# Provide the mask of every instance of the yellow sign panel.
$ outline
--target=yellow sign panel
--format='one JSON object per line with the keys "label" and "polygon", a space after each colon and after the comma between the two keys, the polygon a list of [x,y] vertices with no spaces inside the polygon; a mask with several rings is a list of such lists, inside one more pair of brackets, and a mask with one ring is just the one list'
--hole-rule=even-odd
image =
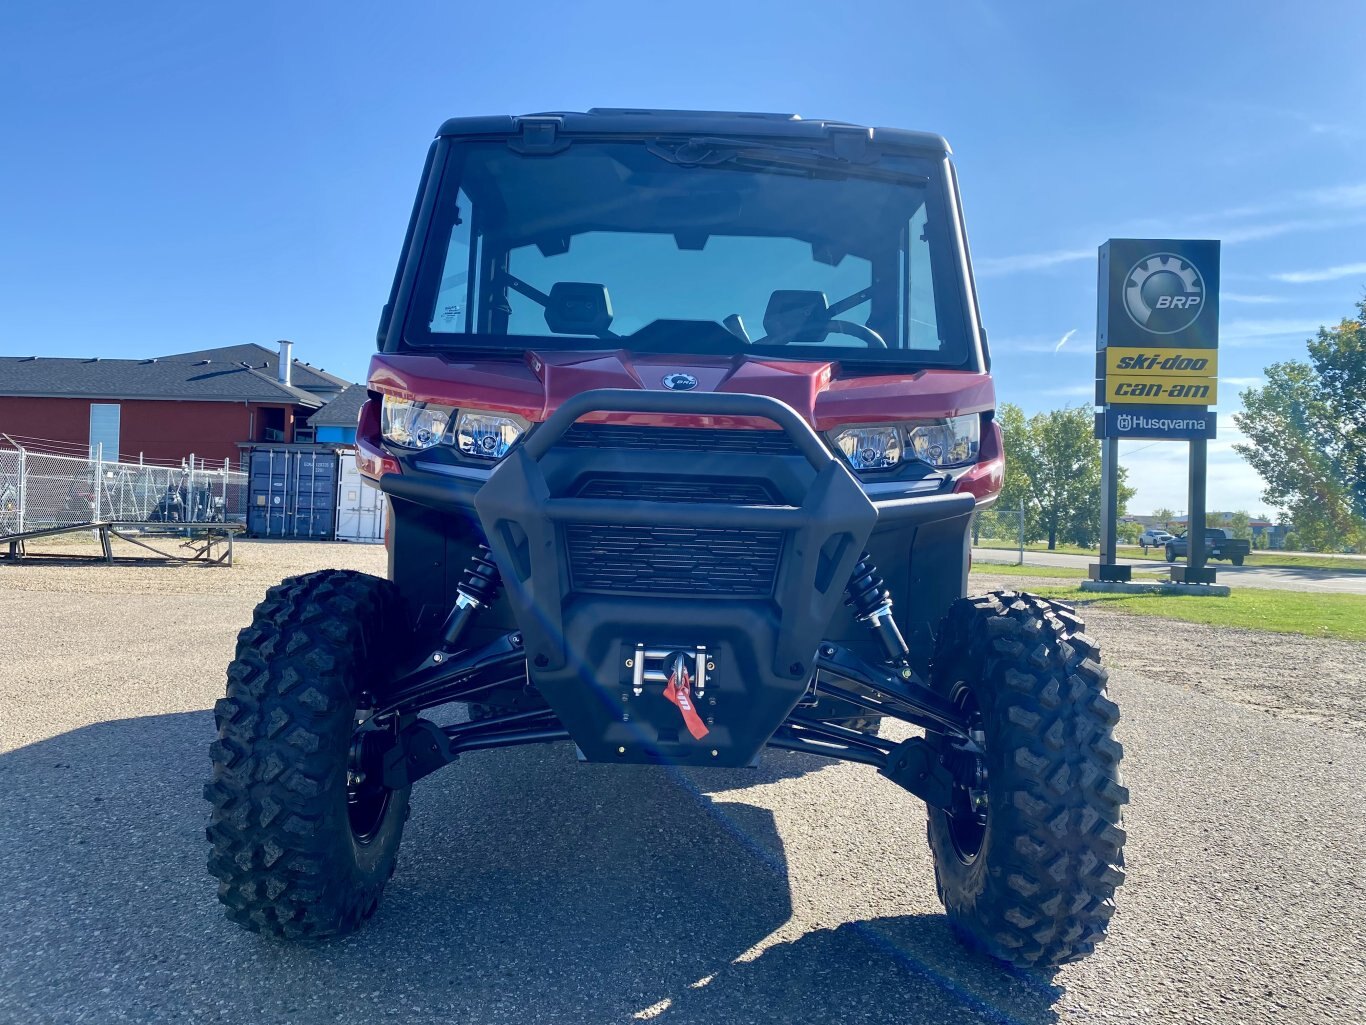
{"label": "yellow sign panel", "polygon": [[1107,375],[1104,381],[1104,404],[1163,404],[1193,406],[1208,406],[1217,404],[1217,378],[1131,376],[1127,374]]}
{"label": "yellow sign panel", "polygon": [[1209,349],[1153,348],[1135,348],[1107,346],[1105,350],[1105,370],[1107,375],[1142,376],[1157,378],[1181,377],[1212,378],[1218,374],[1217,351]]}

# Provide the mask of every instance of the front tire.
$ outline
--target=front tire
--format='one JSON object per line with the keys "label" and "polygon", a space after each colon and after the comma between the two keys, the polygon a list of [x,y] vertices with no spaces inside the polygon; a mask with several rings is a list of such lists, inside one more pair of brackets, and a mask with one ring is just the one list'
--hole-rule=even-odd
{"label": "front tire", "polygon": [[1170,546],[1167,546],[1165,552],[1165,558],[1168,563],[1174,563],[1176,559],[1176,554],[1174,548]]}
{"label": "front tire", "polygon": [[319,940],[352,932],[374,912],[394,866],[408,810],[409,789],[386,790],[348,772],[357,708],[366,708],[388,679],[407,631],[397,590],[389,581],[356,572],[323,571],[292,578],[270,589],[255,611],[252,624],[239,634],[235,660],[229,665],[227,694],[214,705],[219,739],[211,746],[212,775],[204,793],[211,806],[209,871],[219,880],[218,895],[232,922],[280,940]]}
{"label": "front tire", "polygon": [[984,738],[985,756],[981,761],[952,749],[945,737],[937,739],[946,762],[962,774],[964,757],[971,760],[966,782],[958,788],[956,815],[930,808],[928,828],[938,891],[954,930],[970,944],[1017,966],[1051,966],[1083,958],[1104,938],[1114,907],[1114,893],[1124,879],[1122,809],[1129,796],[1120,781],[1121,747],[1111,734],[1120,712],[1106,694],[1106,673],[1099,663],[1099,651],[1070,607],[1031,595],[1003,591],[954,603],[938,635],[930,677],[931,686],[963,709]]}

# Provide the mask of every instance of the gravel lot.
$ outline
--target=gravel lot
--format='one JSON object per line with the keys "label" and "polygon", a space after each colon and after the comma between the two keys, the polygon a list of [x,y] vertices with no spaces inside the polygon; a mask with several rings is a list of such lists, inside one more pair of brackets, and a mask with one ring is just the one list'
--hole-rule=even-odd
{"label": "gravel lot", "polygon": [[[383,572],[383,552],[375,547],[243,542],[236,568],[0,566],[0,801],[0,1022],[600,1022],[729,1023],[752,1022],[1358,1022],[1366,1015],[1366,826],[1359,806],[1366,791],[1366,646],[1093,613],[1090,625],[1111,665],[1131,790],[1129,872],[1111,938],[1094,958],[1054,973],[1010,972],[962,951],[949,937],[935,898],[920,805],[866,769],[774,753],[759,770],[674,773],[624,767],[575,766],[568,745],[473,754],[420,787],[387,901],[365,931],[347,941],[314,950],[275,947],[224,922],[204,867],[203,800],[211,717],[235,634],[266,587],[286,575],[331,565]],[[1029,581],[981,576],[976,587],[1022,587]]]}

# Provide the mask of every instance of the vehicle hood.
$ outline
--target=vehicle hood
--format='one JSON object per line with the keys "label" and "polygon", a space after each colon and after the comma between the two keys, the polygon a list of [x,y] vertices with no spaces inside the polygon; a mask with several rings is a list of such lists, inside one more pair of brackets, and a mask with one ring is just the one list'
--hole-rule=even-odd
{"label": "vehicle hood", "polygon": [[[542,421],[569,397],[594,389],[606,388],[669,391],[664,381],[674,375],[687,375],[698,383],[688,391],[769,395],[791,406],[819,431],[842,425],[904,419],[945,417],[994,409],[995,401],[991,379],[988,374],[950,369],[869,374],[857,366],[830,361],[687,355],[638,354],[622,350],[586,352],[532,350],[507,359],[462,357],[458,354],[380,354],[372,358],[368,384],[372,390],[406,399],[514,413],[534,422]],[[715,427],[768,426],[764,421],[730,417],[688,417],[653,414],[612,413],[586,418],[645,424],[665,423]]]}

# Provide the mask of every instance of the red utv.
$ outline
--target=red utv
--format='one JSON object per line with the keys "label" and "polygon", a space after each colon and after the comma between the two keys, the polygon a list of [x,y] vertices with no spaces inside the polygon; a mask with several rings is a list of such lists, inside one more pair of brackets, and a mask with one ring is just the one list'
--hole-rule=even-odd
{"label": "red utv", "polygon": [[[278,938],[322,938],[352,931],[373,911],[393,870],[413,782],[471,751],[570,739],[580,760],[682,766],[749,766],[773,748],[866,764],[925,803],[940,895],[959,933],[1014,964],[1054,964],[1085,956],[1104,935],[1122,873],[1120,750],[1097,648],[1069,607],[1010,591],[966,598],[971,518],[1002,486],[1002,445],[954,172],[940,136],[765,114],[598,109],[585,112],[451,119],[431,145],[377,342],[358,438],[360,467],[392,501],[389,579],[325,570],[274,586],[239,639],[213,747],[211,866],[231,920]],[[458,701],[469,708],[462,722],[438,722],[423,713]]]}

